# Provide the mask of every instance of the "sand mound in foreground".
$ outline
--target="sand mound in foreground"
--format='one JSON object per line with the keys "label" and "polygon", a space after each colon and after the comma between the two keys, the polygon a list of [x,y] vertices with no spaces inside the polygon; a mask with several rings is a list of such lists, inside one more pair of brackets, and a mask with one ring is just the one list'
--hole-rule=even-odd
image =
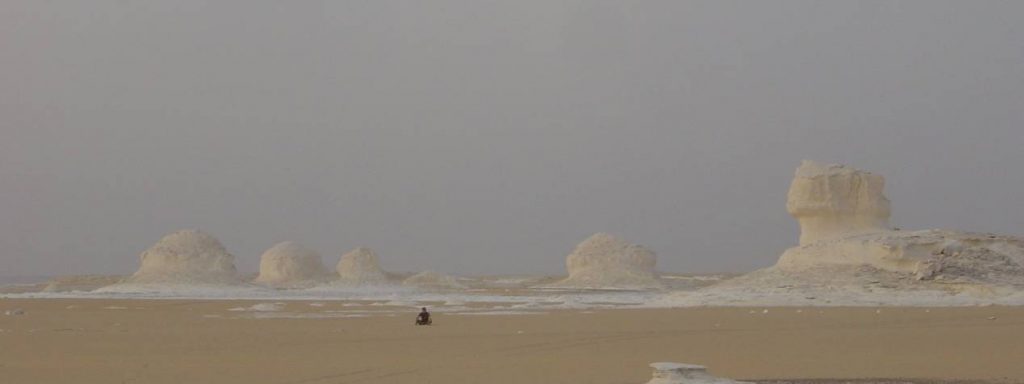
{"label": "sand mound in foreground", "polygon": [[365,247],[359,247],[341,256],[336,268],[339,276],[338,283],[353,285],[380,284],[384,284],[388,282],[387,274],[380,267],[379,258],[373,250]]}
{"label": "sand mound in foreground", "polygon": [[569,276],[563,280],[544,287],[553,288],[594,289],[656,289],[664,287],[655,271],[656,257],[654,252],[646,248],[605,233],[598,233],[580,243],[567,258],[566,263]]}
{"label": "sand mound in foreground", "polygon": [[259,274],[253,282],[279,288],[308,287],[327,279],[329,275],[323,264],[321,256],[316,252],[292,241],[286,241],[277,244],[265,251],[261,257]]}
{"label": "sand mound in foreground", "polygon": [[124,282],[130,284],[240,284],[234,264],[234,258],[215,237],[197,230],[182,230],[167,235],[140,255],[141,264],[139,270]]}

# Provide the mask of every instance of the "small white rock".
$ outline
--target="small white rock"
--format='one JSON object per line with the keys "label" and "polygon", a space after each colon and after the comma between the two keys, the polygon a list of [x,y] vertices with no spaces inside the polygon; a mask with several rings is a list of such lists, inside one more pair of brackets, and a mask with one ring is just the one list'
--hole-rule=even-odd
{"label": "small white rock", "polygon": [[735,384],[744,383],[725,378],[716,377],[708,374],[705,367],[697,365],[667,362],[649,364],[654,370],[652,379],[646,384],[681,384],[685,383],[696,384]]}

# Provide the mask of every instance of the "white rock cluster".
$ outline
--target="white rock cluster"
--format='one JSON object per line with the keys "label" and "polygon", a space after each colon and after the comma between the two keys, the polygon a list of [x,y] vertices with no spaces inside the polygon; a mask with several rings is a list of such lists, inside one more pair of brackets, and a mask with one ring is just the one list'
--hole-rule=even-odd
{"label": "white rock cluster", "polygon": [[644,247],[605,233],[598,233],[580,243],[566,259],[566,263],[569,276],[565,279],[551,285],[551,287],[588,289],[654,289],[664,287],[655,271],[656,257],[654,252]]}
{"label": "white rock cluster", "polygon": [[365,247],[359,247],[346,254],[342,255],[336,268],[340,279],[340,283],[351,285],[382,284],[387,283],[388,278],[385,272],[381,269],[378,256],[373,250]]}
{"label": "white rock cluster", "polygon": [[141,267],[124,282],[131,284],[234,284],[240,283],[234,263],[234,258],[215,237],[197,230],[183,230],[168,234],[140,255]]}
{"label": "white rock cluster", "polygon": [[327,279],[329,274],[323,264],[320,254],[297,243],[290,241],[286,241],[277,244],[265,251],[261,257],[259,276],[252,282],[280,288],[291,288],[308,287]]}

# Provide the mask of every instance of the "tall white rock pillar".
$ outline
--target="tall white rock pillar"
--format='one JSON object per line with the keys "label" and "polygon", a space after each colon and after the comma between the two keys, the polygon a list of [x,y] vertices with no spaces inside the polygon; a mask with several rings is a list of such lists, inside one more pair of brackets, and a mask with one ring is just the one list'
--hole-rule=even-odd
{"label": "tall white rock pillar", "polygon": [[805,160],[797,170],[789,191],[787,201],[787,210],[799,223],[801,228],[800,245],[807,245],[820,241],[873,232],[888,229],[888,220],[890,216],[890,201],[883,195],[884,180],[882,176],[841,165],[831,164],[822,164]]}

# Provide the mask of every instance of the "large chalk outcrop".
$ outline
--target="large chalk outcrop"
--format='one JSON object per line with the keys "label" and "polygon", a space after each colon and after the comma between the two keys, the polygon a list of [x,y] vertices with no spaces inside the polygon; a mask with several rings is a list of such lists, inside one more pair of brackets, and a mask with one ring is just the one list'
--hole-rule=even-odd
{"label": "large chalk outcrop", "polygon": [[356,285],[371,284],[382,284],[388,281],[387,275],[380,267],[378,255],[371,249],[363,247],[359,247],[342,256],[336,268],[340,279],[339,282],[346,284]]}
{"label": "large chalk outcrop", "polygon": [[168,234],[140,255],[141,267],[124,282],[132,284],[236,284],[240,282],[236,274],[234,258],[215,237],[197,230],[183,230]]}
{"label": "large chalk outcrop", "polygon": [[1024,240],[1014,237],[943,230],[923,230],[919,231],[889,231],[858,235],[791,248],[785,251],[776,264],[777,268],[794,271],[829,265],[869,266],[880,270],[905,274],[918,280],[931,280],[1018,285],[1024,285]]}
{"label": "large chalk outcrop", "polygon": [[568,278],[553,284],[549,287],[589,289],[644,289],[663,288],[662,283],[655,272],[656,256],[654,252],[644,247],[605,233],[598,233],[580,243],[566,259]]}
{"label": "large chalk outcrop", "polygon": [[1024,240],[1013,237],[943,230],[899,231],[888,229],[889,202],[883,194],[884,179],[880,176],[839,165],[826,165],[805,161],[798,169],[789,194],[788,210],[801,224],[800,245],[785,251],[776,265],[780,269],[796,271],[828,265],[868,266],[879,270],[905,274],[919,280],[939,279],[948,281],[1008,284],[1024,284]]}
{"label": "large chalk outcrop", "polygon": [[890,201],[883,195],[884,177],[875,174],[836,164],[822,164],[805,160],[797,170],[789,191],[787,201],[787,210],[799,222],[801,229],[800,244],[805,245],[820,241],[852,235],[887,230],[890,213]]}
{"label": "large chalk outcrop", "polygon": [[326,279],[329,274],[323,264],[320,254],[292,241],[286,241],[277,244],[265,251],[261,257],[259,275],[253,282],[280,288],[293,288],[310,286]]}
{"label": "large chalk outcrop", "polygon": [[790,192],[788,208],[801,225],[800,245],[786,250],[775,265],[683,295],[673,295],[665,301],[678,305],[885,305],[914,306],[975,305],[989,303],[1017,305],[1024,294],[1024,238],[946,230],[901,231],[886,229],[890,202],[883,195],[882,177],[847,167],[804,162],[798,170]]}

